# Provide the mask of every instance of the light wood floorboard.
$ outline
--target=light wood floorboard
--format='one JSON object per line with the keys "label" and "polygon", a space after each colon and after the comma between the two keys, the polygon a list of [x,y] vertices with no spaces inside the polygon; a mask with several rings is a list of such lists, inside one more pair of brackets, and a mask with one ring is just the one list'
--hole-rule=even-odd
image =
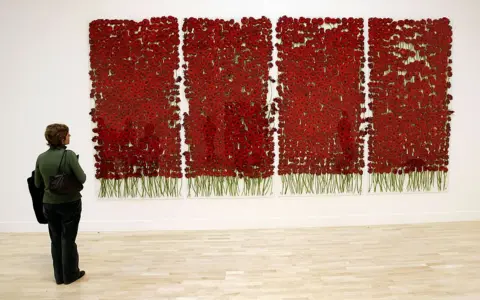
{"label": "light wood floorboard", "polygon": [[273,299],[347,299],[358,300],[369,299],[388,300],[431,299],[480,300],[480,222],[333,228],[188,232],[79,233],[78,242],[81,266],[87,273],[85,278],[69,286],[54,284],[48,233],[34,234],[0,233],[0,300],[58,299],[79,300],[113,299],[117,300],[176,299]]}

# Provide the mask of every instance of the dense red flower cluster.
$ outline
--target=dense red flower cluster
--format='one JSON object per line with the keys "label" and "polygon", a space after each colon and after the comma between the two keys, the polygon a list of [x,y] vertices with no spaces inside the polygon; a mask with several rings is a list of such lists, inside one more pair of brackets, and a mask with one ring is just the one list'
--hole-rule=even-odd
{"label": "dense red flower cluster", "polygon": [[183,24],[184,39],[183,52],[184,56],[185,94],[189,104],[189,112],[184,119],[186,142],[190,149],[186,153],[186,173],[188,178],[200,176],[211,176],[263,178],[270,177],[273,173],[274,146],[273,141],[273,130],[271,126],[270,107],[267,103],[269,72],[271,66],[273,46],[271,40],[272,26],[269,19],[263,17],[259,19],[249,18],[242,18],[241,23],[236,21],[189,18]]}
{"label": "dense red flower cluster", "polygon": [[450,86],[449,79],[452,75],[451,62],[449,58],[451,54],[452,31],[447,18],[432,20],[407,20],[395,21],[391,19],[380,19],[374,18],[369,20],[369,66],[371,70],[369,88],[370,107],[373,114],[369,128],[369,173],[384,174],[388,173],[403,174],[415,171],[447,171],[450,130],[450,115],[449,104],[452,98],[447,92]]}
{"label": "dense red flower cluster", "polygon": [[365,62],[364,52],[363,19],[357,18],[340,19],[328,18],[298,18],[280,17],[276,28],[278,41],[278,89],[279,98],[275,99],[279,110],[279,138],[280,154],[279,175],[296,174],[362,174],[364,138],[366,134],[361,128],[363,121],[362,114],[365,110],[364,85],[364,73],[362,69]]}
{"label": "dense red flower cluster", "polygon": [[95,20],[90,23],[90,76],[92,83],[91,97],[95,103],[95,108],[91,111],[92,120],[96,125],[94,138],[96,153],[95,157],[96,177],[100,179],[120,179],[132,177],[146,177],[159,176],[181,178],[180,128],[179,119],[179,86],[175,81],[174,72],[179,66],[179,31],[177,18],[171,17],[162,17],[138,22],[127,20]]}

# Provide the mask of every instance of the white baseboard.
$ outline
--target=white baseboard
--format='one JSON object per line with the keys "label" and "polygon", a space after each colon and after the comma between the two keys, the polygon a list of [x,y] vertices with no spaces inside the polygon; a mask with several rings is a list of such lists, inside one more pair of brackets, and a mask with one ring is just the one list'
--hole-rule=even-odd
{"label": "white baseboard", "polygon": [[[297,218],[273,217],[261,218],[259,216],[248,219],[242,218],[242,219],[229,216],[222,218],[204,218],[182,219],[167,218],[152,220],[106,220],[102,221],[88,220],[82,220],[80,224],[80,232],[87,232],[132,231],[154,231],[177,230],[227,230],[250,229],[289,228],[318,227],[363,226],[368,226],[394,224],[411,224],[445,222],[476,221],[480,221],[480,211],[458,211],[454,212],[432,212],[413,214],[400,213],[371,215],[366,214],[336,215],[329,216],[325,215]],[[43,232],[47,230],[45,225],[41,225],[35,222],[23,222],[5,221],[0,223],[0,232]]]}

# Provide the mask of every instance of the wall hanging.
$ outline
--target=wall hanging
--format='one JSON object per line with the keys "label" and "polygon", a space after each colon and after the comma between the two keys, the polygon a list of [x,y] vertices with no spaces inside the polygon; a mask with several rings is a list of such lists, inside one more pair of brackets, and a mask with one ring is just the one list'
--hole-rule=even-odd
{"label": "wall hanging", "polygon": [[90,76],[92,83],[91,97],[96,107],[90,112],[95,125],[94,132],[96,178],[101,180],[100,197],[175,197],[180,195],[181,181],[180,129],[179,116],[179,85],[175,82],[174,71],[179,68],[179,32],[177,19],[172,17],[162,17],[138,22],[126,20],[97,20],[90,23]]}
{"label": "wall hanging", "polygon": [[276,27],[278,55],[278,89],[279,98],[275,98],[279,112],[279,141],[280,151],[279,174],[282,178],[282,194],[359,193],[362,186],[363,153],[365,132],[362,125],[365,108],[364,86],[365,76],[362,69],[365,62],[364,52],[363,19],[357,18],[313,18],[297,18],[281,17]]}
{"label": "wall hanging", "polygon": [[372,115],[369,119],[369,140],[368,144],[369,158],[368,171],[370,175],[369,190],[375,192],[429,191],[433,189],[446,190],[449,158],[448,154],[449,144],[451,111],[449,106],[452,96],[448,94],[452,74],[451,59],[452,30],[447,18],[432,20],[399,20],[372,18],[369,22],[369,47],[368,54],[370,73],[369,96]]}
{"label": "wall hanging", "polygon": [[188,179],[189,195],[198,196],[270,195],[272,191],[272,181],[274,152],[272,107],[266,102],[269,89],[269,70],[272,66],[272,26],[270,20],[264,17],[257,19],[243,17],[239,23],[232,20],[220,20],[188,18],[183,23],[184,44],[183,48],[185,83],[185,95],[189,105],[189,112],[185,115],[184,122],[188,150],[185,154],[187,163],[186,174]]}

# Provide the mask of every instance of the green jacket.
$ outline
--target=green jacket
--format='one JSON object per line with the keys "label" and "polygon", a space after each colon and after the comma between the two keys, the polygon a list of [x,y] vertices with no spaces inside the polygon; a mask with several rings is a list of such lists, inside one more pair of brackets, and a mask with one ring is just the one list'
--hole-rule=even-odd
{"label": "green jacket", "polygon": [[59,165],[64,151],[67,151],[63,160],[60,170],[68,174],[74,174],[79,181],[83,184],[86,180],[86,175],[81,167],[79,163],[78,158],[74,152],[70,150],[66,150],[66,147],[56,148],[51,147],[50,149],[38,156],[35,169],[35,186],[38,188],[45,186],[45,191],[43,199],[43,203],[58,204],[80,200],[82,196],[81,196],[80,192],[68,195],[59,195],[51,193],[48,188],[49,184],[49,177],[57,175]]}

